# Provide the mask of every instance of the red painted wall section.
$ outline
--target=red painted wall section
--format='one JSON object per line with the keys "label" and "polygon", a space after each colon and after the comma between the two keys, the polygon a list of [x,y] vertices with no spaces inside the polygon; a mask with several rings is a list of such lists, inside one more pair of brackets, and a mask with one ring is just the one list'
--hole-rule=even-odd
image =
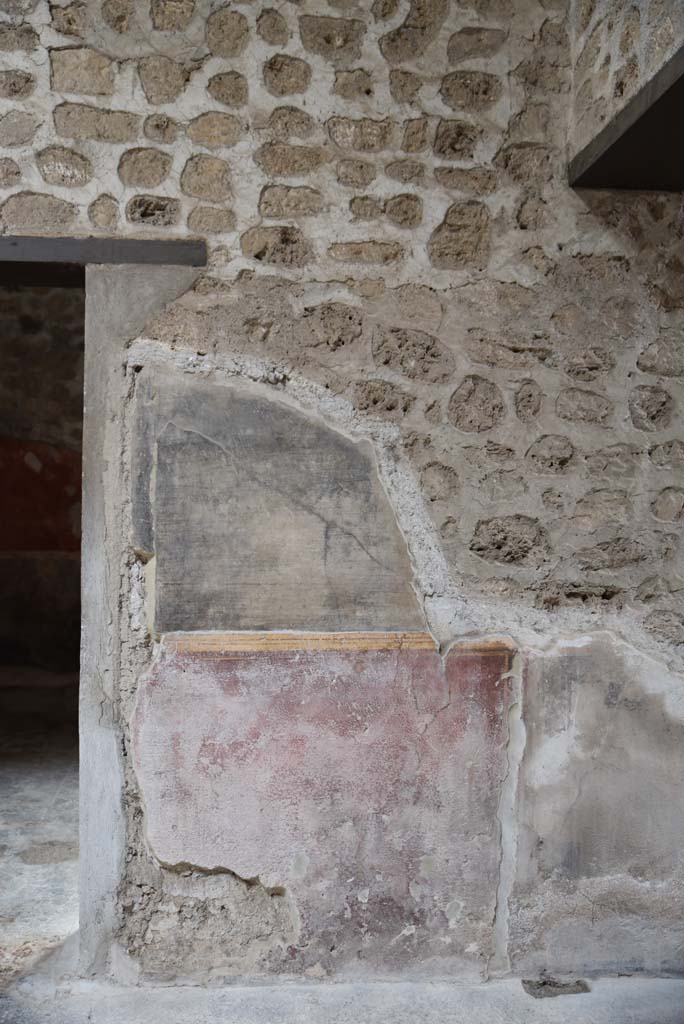
{"label": "red painted wall section", "polygon": [[0,552],[50,551],[63,552],[79,552],[80,544],[81,452],[43,442],[0,437],[0,474],[3,481],[3,499],[0,505]]}
{"label": "red painted wall section", "polygon": [[459,963],[479,970],[491,951],[500,847],[498,812],[500,785],[506,771],[507,711],[513,699],[510,672],[514,651],[500,643],[455,648],[443,659],[427,634],[270,634],[175,634],[167,637],[152,672],[140,683],[134,717],[134,759],[145,806],[147,839],[154,855],[165,864],[224,870],[285,890],[299,924],[299,939],[287,953],[287,969],[295,972],[317,965],[332,975],[360,962],[390,973],[420,962],[421,970],[440,974]]}

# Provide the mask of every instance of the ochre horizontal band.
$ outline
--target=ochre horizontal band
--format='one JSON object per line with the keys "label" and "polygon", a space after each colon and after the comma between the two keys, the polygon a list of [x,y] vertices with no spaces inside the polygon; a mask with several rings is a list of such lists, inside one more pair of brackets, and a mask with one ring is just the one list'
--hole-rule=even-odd
{"label": "ochre horizontal band", "polygon": [[188,632],[165,634],[162,638],[163,647],[179,652],[214,654],[245,651],[279,652],[284,651],[353,651],[436,650],[435,642],[428,633],[418,632],[408,633],[394,632],[296,633],[262,632],[258,633],[208,633]]}

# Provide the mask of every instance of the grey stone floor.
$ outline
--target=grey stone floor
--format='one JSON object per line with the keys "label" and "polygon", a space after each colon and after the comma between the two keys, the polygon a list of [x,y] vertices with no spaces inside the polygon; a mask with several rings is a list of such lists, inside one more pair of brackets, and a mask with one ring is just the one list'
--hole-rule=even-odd
{"label": "grey stone floor", "polygon": [[0,1024],[682,1024],[684,1020],[684,981],[644,979],[609,979],[593,982],[589,993],[536,1000],[526,994],[517,979],[477,985],[401,983],[379,983],[263,986],[220,988],[117,988],[102,984],[77,982],[41,992],[24,983],[22,990],[0,1000]]}
{"label": "grey stone floor", "polygon": [[35,673],[21,688],[10,685],[6,668],[0,675],[0,990],[36,963],[46,953],[62,944],[78,927],[78,781],[77,691],[72,677],[55,677],[52,686],[36,685]]}

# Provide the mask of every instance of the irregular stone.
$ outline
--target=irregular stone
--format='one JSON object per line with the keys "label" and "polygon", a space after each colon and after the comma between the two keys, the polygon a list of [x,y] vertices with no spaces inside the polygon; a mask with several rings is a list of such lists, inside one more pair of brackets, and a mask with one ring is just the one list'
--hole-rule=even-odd
{"label": "irregular stone", "polygon": [[655,610],[644,621],[645,628],[660,640],[676,645],[684,645],[684,617],[678,613],[670,610]]}
{"label": "irregular stone", "polygon": [[526,454],[526,458],[532,469],[536,472],[544,474],[561,474],[569,467],[574,455],[574,447],[571,441],[566,437],[558,435],[544,435],[533,442]]}
{"label": "irregular stone", "polygon": [[102,18],[106,25],[114,31],[120,34],[126,33],[131,26],[133,20],[134,10],[134,4],[133,0],[104,0],[101,7]]}
{"label": "irregular stone", "polygon": [[607,524],[617,522],[623,522],[627,519],[630,508],[630,500],[625,490],[617,489],[600,488],[585,495],[576,503],[573,519],[573,524],[580,529],[587,531],[593,531]]}
{"label": "irregular stone", "polygon": [[420,197],[413,194],[401,194],[389,198],[385,204],[385,214],[391,222],[402,228],[412,228],[421,223],[423,214],[423,203]]}
{"label": "irregular stone", "polygon": [[21,179],[21,171],[19,166],[15,161],[10,158],[0,158],[0,187],[9,188],[19,183]]}
{"label": "irregular stone", "polygon": [[240,121],[233,115],[212,111],[200,115],[191,121],[186,129],[186,133],[192,142],[210,148],[216,148],[231,147],[236,144],[242,133]]}
{"label": "irregular stone", "polygon": [[51,23],[54,30],[62,34],[80,38],[85,35],[87,23],[87,8],[85,3],[79,2],[74,2],[65,6],[51,5],[50,9]]}
{"label": "irregular stone", "polygon": [[149,116],[144,120],[143,131],[145,137],[152,141],[169,144],[176,140],[178,133],[178,124],[174,119],[165,114],[158,113]]}
{"label": "irregular stone", "polygon": [[341,148],[348,148],[364,152],[377,152],[390,147],[395,124],[389,119],[378,121],[367,118],[363,118],[356,120],[343,117],[333,117],[328,120],[326,127],[331,140]]}
{"label": "irregular stone", "polygon": [[394,385],[386,381],[377,379],[364,381],[355,384],[353,389],[354,403],[360,411],[391,420],[400,420],[409,413],[415,401],[413,397]]}
{"label": "irregular stone", "polygon": [[413,104],[418,101],[418,95],[422,86],[422,81],[419,76],[413,72],[393,69],[390,73],[390,92],[393,100],[398,103]]}
{"label": "irregular stone", "polygon": [[103,230],[110,230],[114,228],[118,221],[118,205],[115,199],[109,194],[101,194],[88,206],[88,215],[91,222],[94,226]]}
{"label": "irregular stone", "polygon": [[537,566],[548,557],[548,541],[544,529],[536,519],[522,515],[511,515],[478,521],[469,549],[483,559],[501,564],[528,566]]}
{"label": "irregular stone", "polygon": [[369,196],[355,196],[350,200],[349,207],[354,220],[374,220],[380,218],[383,213],[383,203],[378,198]]}
{"label": "irregular stone", "polygon": [[38,34],[34,28],[27,23],[15,24],[5,22],[0,25],[0,52],[21,51],[30,52],[36,49],[40,43]]}
{"label": "irregular stone", "polygon": [[336,71],[333,93],[351,101],[356,100],[362,100],[373,95],[373,87],[371,75],[363,69],[356,69],[348,71]]}
{"label": "irregular stone", "polygon": [[216,202],[220,202],[232,195],[230,166],[227,162],[216,157],[203,154],[198,154],[189,158],[184,167],[180,179],[181,190],[187,195]]}
{"label": "irregular stone", "polygon": [[481,135],[481,130],[476,126],[465,121],[453,120],[441,120],[438,124],[433,147],[434,154],[444,160],[465,160],[473,158],[475,147]]}
{"label": "irregular stone", "polygon": [[269,227],[254,227],[241,236],[240,244],[243,254],[258,261],[286,267],[301,267],[310,262],[313,254],[309,243],[299,228],[289,225]]}
{"label": "irregular stone", "polygon": [[92,167],[90,161],[80,153],[60,146],[49,146],[37,154],[36,163],[43,179],[49,184],[72,187],[84,185],[92,176]]}
{"label": "irregular stone", "polygon": [[331,258],[341,262],[383,265],[397,261],[403,257],[404,253],[403,247],[399,243],[374,240],[365,240],[349,242],[335,243],[329,247],[328,252]]}
{"label": "irregular stone", "polygon": [[662,388],[655,386],[638,386],[631,391],[628,402],[631,420],[635,428],[645,431],[654,431],[669,426],[674,405],[671,395]]}
{"label": "irregular stone", "polygon": [[463,70],[449,73],[443,78],[440,90],[440,95],[445,105],[452,109],[477,112],[484,110],[494,105],[500,98],[502,94],[502,84],[500,78],[489,73],[480,71]]}
{"label": "irregular stone", "polygon": [[187,223],[189,230],[201,235],[232,233],[236,228],[236,217],[233,210],[222,207],[198,206],[191,211]]}
{"label": "irregular stone", "polygon": [[404,133],[402,143],[402,148],[405,152],[414,153],[423,151],[428,146],[428,122],[427,118],[415,118],[405,122],[404,127]]}
{"label": "irregular stone", "polygon": [[302,44],[306,50],[319,55],[336,65],[349,63],[359,59],[361,51],[361,42],[366,30],[364,22],[357,19],[349,19],[324,16],[302,15],[299,19],[299,27]]}
{"label": "irregular stone", "polygon": [[129,222],[144,225],[158,227],[172,226],[178,223],[181,209],[179,201],[175,198],[155,195],[138,195],[129,200],[126,209],[126,216]]}
{"label": "irregular stone", "polygon": [[374,166],[366,161],[350,159],[338,161],[336,169],[337,179],[341,184],[352,187],[366,187],[376,178],[376,171]]}
{"label": "irregular stone", "polygon": [[138,72],[143,91],[148,102],[154,105],[160,105],[174,102],[184,89],[188,79],[187,70],[180,64],[166,56],[157,55],[143,58],[139,61]]}
{"label": "irregular stone", "polygon": [[276,138],[287,140],[292,137],[301,138],[308,138],[313,132],[317,124],[310,114],[295,107],[289,106],[276,107],[269,116],[268,127]]}
{"label": "irregular stone", "polygon": [[257,33],[262,40],[272,46],[284,46],[288,41],[290,37],[290,33],[287,22],[283,16],[276,10],[271,8],[267,8],[262,11],[257,20]]}
{"label": "irregular stone", "polygon": [[654,465],[659,468],[671,469],[684,467],[684,441],[675,439],[663,443],[654,445],[649,452],[649,456]]}
{"label": "irregular stone", "polygon": [[284,218],[308,215],[314,215],[322,211],[322,197],[320,191],[304,186],[295,187],[280,185],[269,185],[262,190],[259,202],[259,211],[263,217],[278,218]]}
{"label": "irregular stone", "polygon": [[450,64],[456,64],[467,59],[491,57],[498,53],[506,40],[507,34],[505,30],[480,26],[468,26],[456,32],[450,37],[447,48],[447,57]]}
{"label": "irregular stone", "polygon": [[581,348],[569,354],[564,361],[565,372],[570,376],[582,381],[590,381],[613,368],[615,364],[615,359],[613,353],[603,346],[594,345]]}
{"label": "irregular stone", "polygon": [[316,147],[311,147],[281,143],[266,143],[258,149],[254,155],[254,162],[269,176],[295,177],[307,174],[321,166],[326,161],[327,157],[323,149]]}
{"label": "irregular stone", "polygon": [[505,170],[516,183],[522,185],[542,185],[549,181],[552,175],[551,157],[548,148],[540,144],[524,142],[510,145],[501,150],[495,159],[495,165]]}
{"label": "irregular stone", "polygon": [[459,493],[460,483],[457,472],[451,467],[438,462],[431,462],[424,467],[421,472],[421,490],[426,499],[430,502],[449,500]]}
{"label": "irregular stone", "polygon": [[152,0],[150,10],[153,28],[158,31],[180,31],[187,28],[192,18],[195,7],[195,0]]}
{"label": "irregular stone", "polygon": [[89,95],[112,95],[114,88],[114,62],[99,52],[85,48],[73,48],[55,49],[50,51],[51,74],[51,87],[58,92],[77,93]]}
{"label": "irregular stone", "polygon": [[676,487],[668,487],[660,492],[652,505],[652,511],[655,518],[662,521],[669,522],[675,522],[679,521],[684,513],[684,490]]}
{"label": "irregular stone", "polygon": [[137,148],[124,152],[119,160],[118,173],[120,179],[125,186],[135,188],[156,187],[164,181],[170,170],[172,162],[172,155],[161,150],[150,148]]}
{"label": "irregular stone", "polygon": [[311,79],[311,68],[306,62],[298,58],[284,54],[275,54],[263,65],[263,80],[268,91],[273,95],[279,97],[297,93],[303,93],[308,89]]}
{"label": "irregular stone", "polygon": [[527,380],[522,383],[515,393],[514,401],[516,414],[518,418],[524,423],[532,422],[539,414],[541,410],[543,394],[541,388],[537,382],[533,380]]}
{"label": "irregular stone", "polygon": [[493,338],[476,329],[470,329],[468,333],[466,345],[467,351],[473,361],[488,365],[511,369],[527,368],[545,364],[551,354],[552,349],[548,338],[544,336],[519,339]]}
{"label": "irregular stone", "polygon": [[231,58],[236,57],[244,51],[249,41],[249,25],[246,17],[228,6],[224,6],[213,13],[207,18],[205,35],[207,46],[211,54],[218,57]]}
{"label": "irregular stone", "polygon": [[309,347],[315,348],[321,346],[333,351],[349,346],[362,335],[363,317],[357,309],[341,303],[331,302],[312,307],[306,307],[302,321],[306,328]]}
{"label": "irregular stone", "polygon": [[374,331],[372,343],[372,354],[376,365],[386,367],[411,379],[420,380],[430,383],[438,383],[449,379],[453,373],[454,365],[452,355],[435,337],[423,331],[394,327],[392,328],[378,328]]}
{"label": "irregular stone", "polygon": [[125,143],[134,141],[139,135],[141,116],[123,111],[103,110],[96,107],[73,103],[63,103],[55,108],[53,115],[56,130],[59,135],[76,139],[93,139],[97,141],[111,143]]}
{"label": "irregular stone", "polygon": [[213,76],[208,82],[207,91],[213,99],[226,106],[233,108],[243,107],[247,102],[248,96],[248,86],[246,78],[236,71],[227,71]]}
{"label": "irregular stone", "polygon": [[575,422],[603,425],[613,412],[612,402],[601,394],[578,388],[572,388],[561,391],[556,402],[556,412],[559,417]]}
{"label": "irregular stone", "polygon": [[616,444],[585,456],[587,466],[591,475],[601,478],[609,478],[619,480],[635,478],[640,468],[640,451],[632,446],[625,444]]}
{"label": "irregular stone", "polygon": [[403,184],[418,184],[423,181],[425,174],[425,166],[420,162],[413,160],[398,160],[386,165],[384,169],[386,176]]}
{"label": "irregular stone", "polygon": [[577,560],[583,568],[594,570],[609,569],[620,569],[635,565],[650,557],[649,552],[642,542],[630,537],[619,536],[599,543],[590,548],[583,549],[577,553]]}
{"label": "irregular stone", "polygon": [[408,14],[404,22],[400,26],[381,37],[379,44],[382,54],[390,64],[399,64],[412,61],[424,53],[439,31],[448,11],[448,0],[411,0]]}
{"label": "irregular stone", "polygon": [[487,208],[481,203],[471,200],[452,204],[448,209],[442,222],[432,233],[428,242],[428,253],[431,263],[439,269],[458,270],[466,267],[485,268],[489,256],[490,242],[490,217]]}
{"label": "irregular stone", "polygon": [[373,16],[376,21],[385,21],[391,19],[397,12],[399,5],[399,0],[374,0],[371,10]]}
{"label": "irregular stone", "polygon": [[25,71],[17,70],[2,70],[0,73],[0,98],[16,100],[23,99],[30,95],[35,88],[35,76]]}
{"label": "irregular stone", "polygon": [[13,109],[0,117],[0,146],[9,148],[27,145],[31,142],[40,124],[38,118],[29,112],[18,109]]}
{"label": "irregular stone", "polygon": [[8,233],[26,231],[37,234],[57,234],[72,225],[76,217],[77,209],[74,204],[50,195],[28,191],[12,194],[0,207],[0,219],[4,230]]}
{"label": "irregular stone", "polygon": [[665,336],[651,342],[640,355],[637,361],[637,367],[643,372],[669,377],[684,377],[684,345],[681,339],[670,336]]}
{"label": "irregular stone", "polygon": [[525,196],[516,212],[516,222],[518,227],[524,231],[537,231],[543,228],[548,222],[548,215],[547,204],[537,196]]}
{"label": "irregular stone", "polygon": [[484,432],[496,426],[504,419],[505,407],[502,393],[496,384],[477,375],[468,375],[462,382],[450,398],[447,413],[449,422],[458,429],[465,432]]}

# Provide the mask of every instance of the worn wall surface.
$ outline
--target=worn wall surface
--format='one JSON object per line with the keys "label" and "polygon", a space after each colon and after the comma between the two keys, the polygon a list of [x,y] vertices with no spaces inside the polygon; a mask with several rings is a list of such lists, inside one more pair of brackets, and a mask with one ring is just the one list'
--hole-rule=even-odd
{"label": "worn wall surface", "polygon": [[[3,232],[207,237],[210,266],[182,296],[128,335],[122,351],[107,348],[93,307],[93,329],[112,362],[105,439],[109,531],[99,534],[109,561],[112,667],[95,702],[123,780],[124,855],[108,867],[118,886],[99,937],[119,975],[200,981],[269,974],[311,976],[521,972],[682,971],[681,928],[672,912],[681,888],[677,739],[683,715],[673,696],[684,651],[681,521],[684,510],[682,213],[678,196],[571,192],[565,181],[572,122],[593,135],[597,126],[574,106],[589,74],[596,112],[631,54],[639,53],[639,76],[681,39],[678,4],[661,14],[547,0],[414,0],[267,5],[166,0],[58,4],[13,0],[1,25]],[[465,640],[476,650],[516,651],[511,666],[474,681],[461,657]],[[387,638],[388,650],[337,651],[360,633]],[[427,635],[420,657],[400,638]]]}
{"label": "worn wall surface", "polygon": [[571,155],[575,155],[619,112],[681,46],[684,29],[684,7],[676,0],[571,0],[571,17],[573,40],[574,105],[570,141]]}
{"label": "worn wall surface", "polygon": [[0,468],[3,495],[0,512],[0,666],[15,666],[10,675],[14,683],[27,674],[17,668],[75,672],[78,662],[80,623],[79,577],[84,311],[84,297],[81,289],[10,287],[0,290]]}

